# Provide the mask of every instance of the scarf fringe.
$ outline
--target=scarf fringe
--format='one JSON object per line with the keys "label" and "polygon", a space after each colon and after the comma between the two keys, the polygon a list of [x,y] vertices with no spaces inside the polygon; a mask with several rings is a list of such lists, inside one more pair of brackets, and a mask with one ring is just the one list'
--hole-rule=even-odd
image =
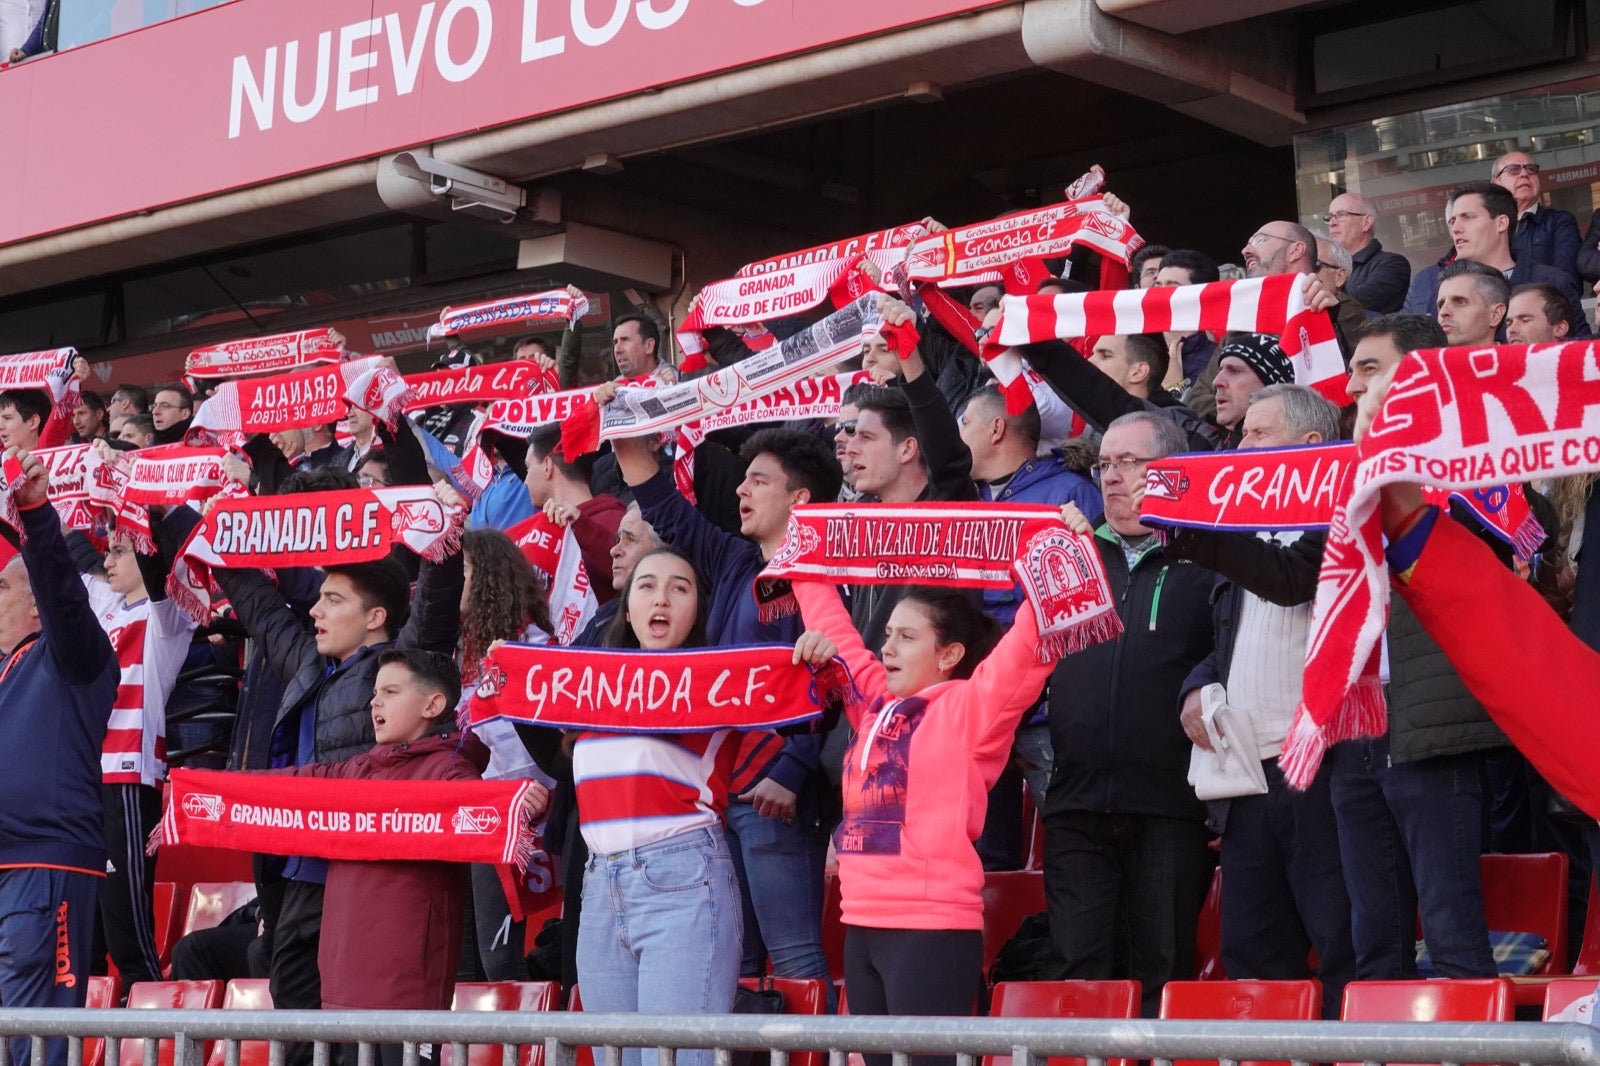
{"label": "scarf fringe", "polygon": [[180,579],[175,571],[168,576],[166,589],[168,597],[186,614],[198,624],[204,625],[209,621],[210,605],[204,600],[185,582]]}
{"label": "scarf fringe", "polygon": [[1516,557],[1522,560],[1529,560],[1537,553],[1539,548],[1547,538],[1547,532],[1534,514],[1530,511],[1524,520],[1512,534],[1511,541]]}
{"label": "scarf fringe", "polygon": [[1060,631],[1041,633],[1036,651],[1037,661],[1042,664],[1054,663],[1065,655],[1080,652],[1096,644],[1117,639],[1122,635],[1124,628],[1120,617],[1114,612],[1106,612]]}
{"label": "scarf fringe", "polygon": [[1309,787],[1316,776],[1327,750],[1334,743],[1371,736],[1380,736],[1387,730],[1387,709],[1381,683],[1374,677],[1365,677],[1352,686],[1334,717],[1324,725],[1318,725],[1313,719],[1305,703],[1301,703],[1286,737],[1279,759],[1279,765],[1292,788],[1302,791]]}

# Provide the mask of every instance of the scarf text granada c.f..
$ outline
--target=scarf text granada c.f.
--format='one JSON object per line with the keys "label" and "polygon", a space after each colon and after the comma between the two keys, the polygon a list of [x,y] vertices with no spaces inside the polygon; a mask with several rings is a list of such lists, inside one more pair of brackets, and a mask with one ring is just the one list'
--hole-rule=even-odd
{"label": "scarf text granada c.f.", "polygon": [[474,725],[494,719],[578,730],[633,733],[694,733],[727,729],[770,730],[818,718],[823,704],[848,692],[846,668],[836,660],[817,670],[793,663],[792,646],[766,645],[664,651],[612,650],[507,643],[498,646],[485,658],[469,708],[469,722]]}
{"label": "scarf text granada c.f.", "polygon": [[195,770],[173,770],[166,788],[164,813],[149,846],[180,844],[350,861],[436,861],[526,865],[536,848],[537,836],[523,809],[531,781],[359,780]]}
{"label": "scarf text granada c.f.", "polygon": [[792,510],[786,538],[757,580],[756,597],[764,617],[777,617],[796,609],[788,581],[809,579],[862,584],[929,584],[947,587],[1008,588],[1020,582],[1038,619],[1041,662],[1118,636],[1122,629],[1103,566],[1090,537],[1068,531],[1054,507],[984,503],[805,504]]}
{"label": "scarf text granada c.f.", "polygon": [[1287,779],[1304,788],[1312,779],[1328,746],[1341,740],[1381,733],[1386,720],[1376,667],[1378,643],[1385,624],[1389,592],[1378,507],[1382,486],[1406,481],[1455,492],[1540,478],[1600,471],[1600,355],[1592,342],[1552,345],[1433,349],[1410,353],[1401,363],[1383,406],[1358,448],[1350,495],[1332,518],[1317,590],[1302,700],[1287,736],[1281,762]]}

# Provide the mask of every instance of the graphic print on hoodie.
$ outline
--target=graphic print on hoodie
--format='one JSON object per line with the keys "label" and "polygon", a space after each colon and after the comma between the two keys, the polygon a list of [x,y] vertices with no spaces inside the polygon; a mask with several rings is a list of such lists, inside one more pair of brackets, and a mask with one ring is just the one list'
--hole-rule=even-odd
{"label": "graphic print on hoodie", "polygon": [[851,740],[844,763],[843,788],[846,810],[833,838],[838,854],[900,855],[912,738],[924,717],[928,703],[920,697],[889,700],[876,712],[869,715],[870,725]]}

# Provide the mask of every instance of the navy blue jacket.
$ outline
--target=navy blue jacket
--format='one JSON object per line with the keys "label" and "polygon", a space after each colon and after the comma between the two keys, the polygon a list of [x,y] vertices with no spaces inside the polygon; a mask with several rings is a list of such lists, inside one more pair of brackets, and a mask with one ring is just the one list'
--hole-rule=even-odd
{"label": "navy blue jacket", "polygon": [[1384,251],[1380,242],[1374,238],[1352,255],[1352,267],[1344,289],[1372,314],[1385,314],[1401,311],[1411,278],[1411,266],[1406,258],[1398,254]]}
{"label": "navy blue jacket", "polygon": [[1538,206],[1531,213],[1524,215],[1518,220],[1511,243],[1512,254],[1518,263],[1529,262],[1552,267],[1571,275],[1576,280],[1578,274],[1577,257],[1581,244],[1577,222],[1573,215],[1565,211]]}
{"label": "navy blue jacket", "polygon": [[[1574,275],[1565,271],[1533,262],[1517,260],[1508,281],[1512,288],[1528,283],[1548,283],[1554,285],[1564,293],[1578,312],[1577,318],[1569,335],[1573,339],[1588,338],[1592,335],[1586,316],[1582,312],[1581,293]],[[1414,277],[1403,308],[1407,312],[1436,317],[1441,263],[1426,268]],[[1503,340],[1504,333],[1503,324],[1499,336]]]}
{"label": "navy blue jacket", "polygon": [[[710,600],[707,618],[707,639],[710,646],[733,646],[768,643],[794,644],[804,630],[798,613],[766,623],[761,620],[754,594],[754,581],[766,564],[758,544],[727,532],[703,516],[677,489],[670,471],[665,469],[632,490],[643,516],[663,542],[687,555],[710,586]],[[787,736],[781,751],[762,775],[798,794],[818,765],[823,737],[819,733]]]}
{"label": "navy blue jacket", "polygon": [[92,609],[60,527],[61,520],[53,507],[47,503],[21,513],[24,539],[21,552],[37,605],[41,631],[23,640],[0,664],[0,750],[7,758],[0,776],[0,866],[59,866],[101,875],[106,865],[101,788],[101,748],[121,675],[114,652]]}
{"label": "navy blue jacket", "polygon": [[[979,496],[982,501],[1018,504],[1046,504],[1056,506],[1071,501],[1088,517],[1102,510],[1102,496],[1092,481],[1067,467],[1061,455],[1055,453],[1047,457],[1031,459],[1022,465],[997,492],[989,483],[979,483]],[[1022,596],[1019,585],[1008,589],[993,589],[984,591],[984,608],[1004,626],[1009,627]]]}

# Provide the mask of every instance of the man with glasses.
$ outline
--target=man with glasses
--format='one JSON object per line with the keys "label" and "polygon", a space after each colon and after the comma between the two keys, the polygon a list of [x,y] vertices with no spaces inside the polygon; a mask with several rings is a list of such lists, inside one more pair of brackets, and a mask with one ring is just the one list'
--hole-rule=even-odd
{"label": "man with glasses", "polygon": [[193,394],[184,386],[177,382],[160,385],[150,406],[150,414],[155,430],[152,443],[159,444],[181,443],[191,423],[193,412]]}
{"label": "man with glasses", "polygon": [[1334,198],[1323,218],[1331,235],[1350,255],[1352,263],[1344,288],[1371,314],[1385,314],[1400,311],[1411,279],[1411,266],[1403,255],[1385,251],[1374,235],[1377,216],[1372,202],[1364,196],[1347,192]]}
{"label": "man with glasses", "polygon": [[1045,799],[1045,886],[1052,941],[1064,964],[1060,977],[1072,979],[1137,979],[1142,983],[1144,1015],[1154,1017],[1164,983],[1192,975],[1195,928],[1214,865],[1203,807],[1186,781],[1191,748],[1177,715],[1182,683],[1215,646],[1210,605],[1214,573],[1171,556],[1138,515],[1147,465],[1155,459],[1189,449],[1189,438],[1172,420],[1156,412],[1123,414],[1106,428],[1095,467],[1104,515],[1092,524],[1071,504],[1064,509],[1069,525],[1093,534],[1123,626],[1122,636],[1062,657],[1052,676],[1049,691],[1049,721],[1056,762]]}
{"label": "man with glasses", "polygon": [[1568,212],[1542,206],[1540,198],[1541,189],[1540,168],[1525,152],[1516,151],[1501,156],[1492,167],[1491,181],[1509,191],[1515,200],[1517,217],[1511,244],[1512,255],[1520,263],[1532,262],[1556,268],[1578,279],[1577,257],[1581,243],[1576,219]]}

